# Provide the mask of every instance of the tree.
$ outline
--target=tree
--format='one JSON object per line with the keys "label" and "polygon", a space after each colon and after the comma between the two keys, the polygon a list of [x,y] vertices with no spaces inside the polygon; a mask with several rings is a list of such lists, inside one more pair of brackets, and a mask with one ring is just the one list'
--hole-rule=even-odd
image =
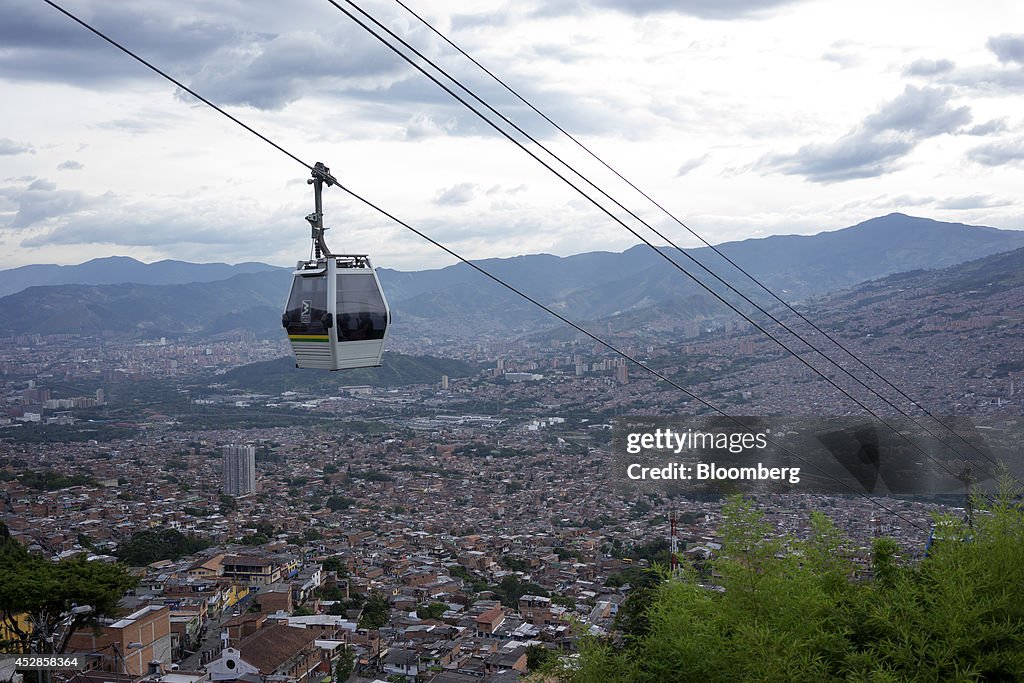
{"label": "tree", "polygon": [[523,582],[519,578],[512,575],[508,575],[494,588],[494,592],[504,606],[514,608],[518,606],[519,599],[524,595],[530,594],[543,597],[547,597],[548,593],[543,587],[531,582]]}
{"label": "tree", "polygon": [[535,672],[555,657],[553,651],[540,644],[534,644],[527,647],[526,653],[527,657],[527,668],[530,673]]}
{"label": "tree", "polygon": [[353,672],[355,663],[354,658],[354,652],[345,644],[340,654],[335,669],[335,680],[339,683],[343,683],[348,680]]}
{"label": "tree", "polygon": [[227,515],[238,510],[238,501],[233,497],[222,493],[219,497],[219,509],[222,514]]}
{"label": "tree", "polygon": [[340,557],[336,556],[326,558],[323,562],[323,570],[327,572],[336,572],[339,578],[348,576],[348,569],[343,563]]}
{"label": "tree", "polygon": [[724,592],[703,586],[693,571],[684,570],[680,576],[661,574],[642,610],[645,626],[626,639],[625,648],[592,637],[581,640],[579,660],[556,664],[555,676],[564,681],[709,681],[822,680],[873,681],[1024,680],[1024,540],[1024,512],[1015,489],[1004,486],[993,505],[976,504],[973,528],[953,517],[936,521],[941,532],[926,558],[913,564],[899,564],[894,541],[880,540],[874,544],[874,581],[851,581],[857,569],[847,549],[849,543],[825,515],[812,515],[810,539],[800,541],[782,536],[746,501],[732,498],[724,508],[722,555],[714,560],[714,575]]}
{"label": "tree", "polygon": [[417,608],[416,612],[418,618],[426,620],[439,620],[448,608],[448,607],[445,603],[433,602],[428,605],[423,605]]}
{"label": "tree", "polygon": [[[28,652],[30,645],[37,636],[18,619],[19,615],[27,614],[29,623],[34,625],[44,637],[57,635],[79,627],[97,623],[99,618],[115,614],[118,602],[124,593],[138,582],[122,565],[87,560],[81,555],[55,562],[29,554],[19,542],[10,538],[4,526],[0,531],[0,609],[0,622],[14,637],[10,652]],[[42,639],[42,652],[62,651],[66,643]]]}
{"label": "tree", "polygon": [[143,566],[159,560],[177,560],[185,556],[193,554],[209,547],[210,542],[202,539],[185,535],[174,529],[162,529],[160,530],[146,530],[135,533],[128,541],[122,544],[117,551],[117,556],[119,560],[133,566]]}
{"label": "tree", "polygon": [[358,628],[371,630],[380,628],[388,623],[390,616],[390,606],[387,599],[382,595],[378,593],[374,593],[369,598],[363,608],[363,612],[358,623]]}
{"label": "tree", "polygon": [[337,511],[346,509],[355,503],[355,499],[337,495],[333,495],[328,498],[326,505],[331,511]]}

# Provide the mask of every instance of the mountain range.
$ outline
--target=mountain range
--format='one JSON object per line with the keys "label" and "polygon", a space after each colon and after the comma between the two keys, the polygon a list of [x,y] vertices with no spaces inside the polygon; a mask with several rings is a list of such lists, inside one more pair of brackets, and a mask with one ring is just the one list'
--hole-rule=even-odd
{"label": "mountain range", "polygon": [[[121,256],[73,266],[31,266],[0,272],[0,292],[12,290],[33,277],[37,284],[0,298],[0,334],[116,332],[141,336],[209,335],[240,328],[263,335],[279,334],[279,315],[289,286],[290,270],[261,264],[195,264],[167,261],[147,265]],[[1024,247],[1024,232],[942,222],[892,213],[845,229],[808,236],[776,236],[721,244],[717,249],[793,303],[896,273],[936,269]],[[621,253],[593,252],[566,257],[545,254],[481,260],[477,264],[575,321],[596,320],[652,308],[685,318],[719,313],[725,310],[712,296],[647,246],[636,246]],[[451,338],[476,334],[497,335],[524,332],[553,324],[550,316],[462,263],[435,270],[406,272],[383,268],[378,271],[396,322],[392,332],[412,337]],[[706,247],[685,252],[746,291],[754,291],[751,283]],[[673,248],[660,251],[720,292],[724,288]]]}
{"label": "mountain range", "polygon": [[131,283],[157,285],[180,284],[194,282],[210,282],[225,279],[237,274],[274,270],[275,266],[254,262],[248,262],[231,265],[223,263],[194,263],[172,260],[164,260],[148,264],[129,257],[115,256],[94,259],[81,264],[65,266],[50,264],[31,265],[0,271],[0,296],[5,296],[33,286],[69,284],[85,284],[94,285]]}

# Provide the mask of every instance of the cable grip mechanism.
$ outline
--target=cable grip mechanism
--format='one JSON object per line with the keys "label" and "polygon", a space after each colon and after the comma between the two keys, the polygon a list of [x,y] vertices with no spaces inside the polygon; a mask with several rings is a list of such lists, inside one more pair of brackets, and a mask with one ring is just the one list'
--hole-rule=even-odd
{"label": "cable grip mechanism", "polygon": [[315,211],[304,218],[311,224],[311,238],[314,243],[316,258],[320,259],[322,255],[328,257],[333,256],[325,241],[324,234],[326,229],[323,224],[322,197],[322,189],[325,182],[328,187],[339,183],[330,173],[330,169],[321,162],[316,162],[311,171],[312,178],[307,179],[307,184],[314,185],[314,199]]}

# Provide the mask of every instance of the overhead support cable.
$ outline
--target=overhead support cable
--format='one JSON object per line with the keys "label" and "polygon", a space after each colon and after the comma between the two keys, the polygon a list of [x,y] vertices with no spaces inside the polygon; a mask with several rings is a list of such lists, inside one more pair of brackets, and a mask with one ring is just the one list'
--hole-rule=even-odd
{"label": "overhead support cable", "polygon": [[[508,290],[528,301],[636,366],[670,385],[711,410],[741,427],[747,428],[740,420],[692,392],[665,375],[648,366],[530,296],[393,215],[331,177],[337,187],[361,203],[432,244]],[[60,6],[51,0],[42,0],[52,7],[172,83],[176,85],[312,172],[314,167],[202,96]],[[798,460],[821,472],[828,478],[838,482],[857,495],[865,499],[921,531],[927,531],[924,527],[861,491],[856,490],[846,483],[769,438],[767,441]]]}
{"label": "overhead support cable", "polygon": [[[588,155],[617,177],[686,231],[763,290],[774,299],[871,373],[877,377],[907,401],[978,454],[992,462],[988,455],[936,416],[924,406],[910,396],[842,343],[820,327],[709,241],[692,229],[674,214],[599,156],[575,136],[562,127],[493,72],[482,64],[401,0],[394,1],[455,50],[485,73],[521,102],[574,143]],[[678,246],[661,236],[678,250]]]}
{"label": "overhead support cable", "polygon": [[[903,440],[912,448],[952,476],[957,475],[913,440],[832,379],[696,276],[645,238],[571,180],[565,176],[441,81],[437,77],[335,0],[326,1],[351,19],[368,33],[433,82],[496,131],[573,189],[584,198],[692,280],[713,297],[725,305],[859,407]],[[669,240],[663,235],[590,181],[510,120],[492,107],[439,66],[360,7],[352,0],[344,0],[374,24],[473,98],[479,102],[569,170],[663,239]],[[935,439],[969,461],[965,456],[917,422],[904,411],[848,371],[753,301],[738,291],[686,252],[677,246],[677,250],[784,329],[877,396]],[[992,473],[982,471],[989,477],[995,477]]]}

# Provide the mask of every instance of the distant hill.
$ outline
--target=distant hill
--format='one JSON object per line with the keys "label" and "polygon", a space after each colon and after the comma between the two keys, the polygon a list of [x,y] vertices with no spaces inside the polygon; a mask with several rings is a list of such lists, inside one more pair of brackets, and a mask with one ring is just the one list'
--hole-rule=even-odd
{"label": "distant hill", "polygon": [[419,384],[438,383],[443,375],[453,378],[470,376],[477,372],[478,368],[465,362],[428,356],[411,356],[385,351],[381,367],[347,370],[342,373],[327,373],[320,371],[297,369],[291,356],[246,365],[231,370],[216,379],[234,388],[259,393],[278,394],[285,391],[336,394],[340,386],[367,385],[378,387],[391,387]]}
{"label": "distant hill", "polygon": [[130,283],[155,285],[182,284],[194,282],[209,282],[226,279],[234,275],[272,270],[278,268],[263,263],[249,262],[232,265],[221,263],[193,263],[171,260],[165,260],[147,264],[128,257],[114,256],[95,259],[77,265],[63,266],[51,264],[32,265],[6,270],[0,270],[0,297],[12,294],[33,286],[69,284],[87,284],[92,285]]}
{"label": "distant hill", "polygon": [[914,292],[921,295],[934,295],[947,297],[951,300],[976,299],[1016,289],[1024,289],[1024,248],[985,257],[937,270],[917,270],[888,276],[859,284],[847,290],[833,293],[825,302],[836,304],[853,300],[863,300],[868,293],[874,298],[908,292]]}
{"label": "distant hill", "polygon": [[152,337],[197,334],[207,335],[233,329],[251,330],[263,334],[281,330],[280,317],[290,280],[290,273],[284,269],[262,273],[244,274],[213,282],[167,285],[124,284],[112,285],[69,285],[33,287],[0,299],[0,334],[53,333],[96,334],[106,332],[133,337]]}
{"label": "distant hill", "polygon": [[748,270],[800,298],[848,287],[854,284],[886,275],[918,269],[937,269],[993,254],[1024,247],[1024,231],[1008,230],[937,221],[895,213],[869,220],[845,229],[808,236],[774,236],[723,245],[720,249]]}
{"label": "distant hill", "polygon": [[[107,330],[137,336],[209,335],[242,328],[262,336],[280,334],[279,316],[289,285],[289,271],[259,264],[201,264],[211,276],[217,268],[251,267],[264,269],[206,283],[89,285],[33,287],[0,299],[0,335],[31,332],[96,334]],[[937,269],[1024,246],[1024,231],[1001,230],[892,214],[840,230],[808,236],[777,236],[722,244],[719,249],[792,303],[900,272]],[[724,312],[726,308],[646,246],[636,246],[622,253],[594,252],[562,258],[546,254],[477,261],[479,265],[575,321],[592,321],[618,316],[642,326],[646,310],[684,319]],[[478,335],[503,336],[532,332],[557,324],[550,316],[462,263],[445,268],[418,272],[378,269],[392,311],[395,336],[441,340]],[[769,299],[706,247],[688,252],[759,301],[771,305]],[[107,259],[81,264],[79,274],[108,265],[121,275],[108,274],[109,278],[127,277],[139,264],[133,260]],[[663,251],[717,290],[724,289],[683,256],[669,249]],[[194,263],[173,266],[184,274]]]}
{"label": "distant hill", "polygon": [[[857,283],[908,270],[941,268],[980,257],[1024,247],[1024,232],[942,222],[895,213],[835,231],[806,236],[776,236],[719,244],[718,249],[791,302],[849,287]],[[646,245],[638,245],[622,253],[594,252],[561,258],[550,255],[534,255],[505,259],[488,259],[475,262],[573,320],[593,320],[654,307],[685,317],[725,311],[722,305]],[[550,317],[462,263],[436,270],[407,273],[380,268],[380,276],[391,303],[400,314],[396,319],[413,327],[430,326],[434,333],[458,336],[460,332],[487,330],[523,332],[550,322]],[[775,303],[707,247],[686,251],[760,303],[771,305]],[[726,290],[698,267],[670,247],[661,251],[720,293]],[[446,321],[440,331],[436,321]]]}

